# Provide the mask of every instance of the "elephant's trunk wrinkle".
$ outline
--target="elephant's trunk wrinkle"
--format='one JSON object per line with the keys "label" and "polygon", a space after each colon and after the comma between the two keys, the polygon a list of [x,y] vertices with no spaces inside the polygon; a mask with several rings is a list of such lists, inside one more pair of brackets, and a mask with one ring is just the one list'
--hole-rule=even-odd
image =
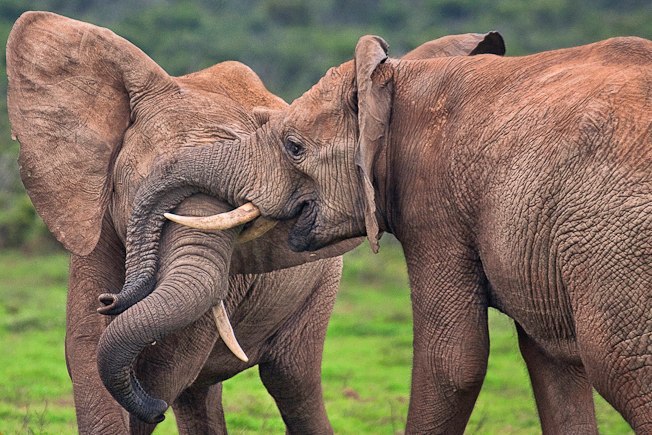
{"label": "elephant's trunk wrinkle", "polygon": [[168,333],[184,328],[204,315],[225,296],[228,286],[228,267],[236,234],[234,230],[207,235],[216,254],[207,256],[205,251],[198,249],[194,241],[197,235],[195,230],[177,226],[165,232],[163,242],[164,246],[175,246],[163,258],[158,276],[160,283],[150,295],[115,318],[109,325],[100,338],[97,361],[101,379],[112,396],[128,411],[144,421],[152,423],[160,421],[168,405],[165,401],[149,396],[139,383],[133,371],[134,362],[142,350],[154,341],[163,340]]}
{"label": "elephant's trunk wrinkle", "polygon": [[[194,147],[185,151],[157,168],[143,183],[137,192],[127,231],[126,248],[126,274],[125,283],[120,293],[116,294],[107,293],[100,295],[100,303],[104,305],[97,311],[103,314],[117,315],[144,298],[151,293],[156,283],[155,276],[158,269],[158,254],[160,237],[165,221],[163,214],[171,211],[187,198],[201,192],[220,198],[226,198],[232,205],[240,202],[242,198],[234,198],[232,192],[237,192],[244,197],[247,190],[245,184],[248,174],[236,169],[241,153],[231,151],[248,146],[238,139],[234,141],[221,141],[211,145]],[[210,166],[210,171],[199,170]],[[249,156],[251,151],[244,153]]]}

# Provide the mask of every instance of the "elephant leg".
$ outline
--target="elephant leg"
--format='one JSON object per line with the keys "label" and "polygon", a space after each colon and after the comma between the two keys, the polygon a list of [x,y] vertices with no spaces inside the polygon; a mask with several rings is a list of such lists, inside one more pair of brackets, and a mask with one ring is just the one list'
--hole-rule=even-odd
{"label": "elephant leg", "polygon": [[144,422],[133,415],[129,413],[129,425],[130,429],[129,433],[132,435],[148,435],[154,432],[157,425],[155,424],[151,424]]}
{"label": "elephant leg", "polygon": [[321,378],[321,367],[323,348],[327,328],[339,285],[340,273],[325,274],[323,279],[311,290],[311,295],[303,308],[283,326],[270,346],[270,354],[259,366],[260,377],[269,393],[274,399],[290,434],[329,434],[333,433],[324,405]]}
{"label": "elephant leg", "polygon": [[482,385],[486,371],[489,349],[486,290],[480,265],[466,249],[454,246],[440,249],[441,244],[433,243],[423,246],[412,244],[405,251],[410,281],[414,323],[414,345],[411,391],[406,432],[412,434],[438,433],[457,434],[463,433]]}
{"label": "elephant leg", "polygon": [[279,359],[259,364],[259,370],[261,379],[268,392],[274,399],[285,423],[289,434],[329,434],[333,433],[324,405],[321,381],[321,356],[322,350],[309,347],[300,351],[295,348],[285,349],[288,355]]}
{"label": "elephant leg", "polygon": [[172,405],[175,415],[179,432],[181,435],[186,434],[226,434],[227,430],[222,403],[222,384],[219,383],[211,385],[194,385],[185,390]]}
{"label": "elephant leg", "polygon": [[597,391],[619,412],[632,427],[637,434],[652,434],[652,315],[649,310],[652,303],[647,285],[645,300],[629,299],[635,292],[623,295],[622,289],[609,291],[611,295],[619,295],[618,300],[611,300],[605,297],[590,308],[585,304],[576,316],[577,339],[589,379]]}
{"label": "elephant leg", "polygon": [[79,433],[107,434],[126,433],[128,426],[128,415],[104,387],[98,372],[96,359],[97,345],[100,335],[106,327],[108,319],[96,312],[98,305],[98,295],[111,290],[118,291],[124,282],[124,254],[110,224],[105,219],[100,240],[96,248],[90,255],[83,257],[72,255],[71,260],[67,304],[65,349],[67,366],[72,382],[78,429]]}
{"label": "elephant leg", "polygon": [[624,418],[632,427],[637,434],[652,434],[652,272],[650,238],[650,222],[647,214],[642,214],[637,206],[621,210],[613,225],[607,226],[593,237],[590,248],[574,255],[563,270],[571,298],[575,327],[576,338],[582,361],[591,384]]}
{"label": "elephant leg", "polygon": [[572,433],[577,434],[598,434],[591,385],[588,380],[584,367],[580,364],[565,364],[550,357],[520,326],[516,323],[521,353],[527,365],[533,389],[543,433],[552,434]]}

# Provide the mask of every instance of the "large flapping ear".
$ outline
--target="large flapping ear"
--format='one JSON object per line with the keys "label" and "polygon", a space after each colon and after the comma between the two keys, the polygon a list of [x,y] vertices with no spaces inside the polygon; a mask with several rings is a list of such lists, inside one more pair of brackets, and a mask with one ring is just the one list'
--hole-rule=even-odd
{"label": "large flapping ear", "polygon": [[378,236],[379,230],[376,214],[375,196],[372,182],[373,178],[373,163],[387,136],[387,132],[391,110],[392,91],[390,82],[379,80],[374,80],[374,73],[379,65],[385,62],[387,56],[388,44],[378,36],[367,35],[360,38],[355,49],[355,63],[358,109],[359,135],[355,158],[361,174],[365,204],[365,225],[368,239],[374,252],[378,252]]}
{"label": "large flapping ear", "polygon": [[504,55],[506,50],[503,38],[498,32],[493,31],[485,34],[472,33],[457,35],[449,35],[425,43],[404,55],[402,59],[408,60],[434,58],[437,57],[460,56],[483,54],[489,54]]}
{"label": "large flapping ear", "polygon": [[175,84],[170,77],[154,62],[135,46],[106,29],[46,12],[29,12],[22,15],[13,26],[7,44],[8,108],[13,135],[21,144],[19,161],[22,180],[36,209],[52,232],[67,250],[79,255],[86,255],[93,250],[99,238],[102,218],[110,198],[112,165],[122,143],[124,133],[129,124],[133,107],[149,90],[156,91]]}

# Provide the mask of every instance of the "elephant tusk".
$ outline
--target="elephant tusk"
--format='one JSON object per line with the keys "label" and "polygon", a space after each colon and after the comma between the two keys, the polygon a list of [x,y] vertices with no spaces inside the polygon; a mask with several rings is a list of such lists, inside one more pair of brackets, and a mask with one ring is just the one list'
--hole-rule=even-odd
{"label": "elephant tusk", "polygon": [[253,220],[252,225],[245,229],[238,235],[237,242],[240,244],[246,243],[257,238],[261,236],[273,228],[279,221],[267,219],[263,217],[259,217],[254,222]]}
{"label": "elephant tusk", "polygon": [[260,211],[253,203],[249,202],[231,211],[211,216],[200,217],[184,216],[177,215],[170,213],[164,213],[164,216],[168,219],[179,224],[198,229],[207,230],[226,230],[246,223],[260,216]]}
{"label": "elephant tusk", "polygon": [[220,301],[220,303],[212,308],[213,313],[218,332],[223,341],[236,357],[245,362],[249,361],[247,356],[239,344],[235,336],[227,315],[223,301]]}

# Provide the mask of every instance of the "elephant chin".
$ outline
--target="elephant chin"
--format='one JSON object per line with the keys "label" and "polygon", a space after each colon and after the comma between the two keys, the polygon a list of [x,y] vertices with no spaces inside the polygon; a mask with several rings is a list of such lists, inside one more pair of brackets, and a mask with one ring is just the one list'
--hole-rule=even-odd
{"label": "elephant chin", "polygon": [[294,252],[311,251],[315,251],[331,243],[329,242],[323,242],[318,239],[319,232],[315,231],[317,219],[319,215],[319,209],[314,201],[309,201],[304,204],[300,211],[296,222],[289,234],[288,241],[290,247]]}

